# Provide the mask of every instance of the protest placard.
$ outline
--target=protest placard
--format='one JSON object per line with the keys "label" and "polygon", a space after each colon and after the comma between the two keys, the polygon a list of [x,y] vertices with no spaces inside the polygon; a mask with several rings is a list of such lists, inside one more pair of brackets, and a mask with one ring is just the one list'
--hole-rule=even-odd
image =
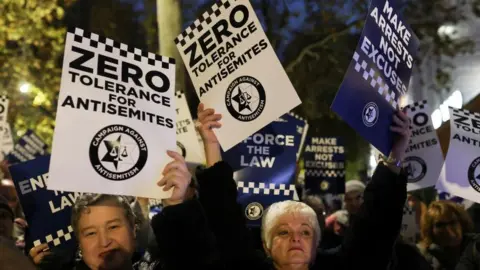
{"label": "protest placard", "polygon": [[0,126],[2,126],[2,128],[7,121],[7,116],[9,105],[9,101],[8,97],[4,95],[0,95]]}
{"label": "protest placard", "polygon": [[0,136],[2,136],[1,145],[1,151],[4,156],[8,155],[12,150],[13,150],[14,146],[13,138],[11,128],[9,123],[7,121],[3,127],[3,137],[1,133],[0,132]]}
{"label": "protest placard", "polygon": [[303,157],[304,157],[305,179],[305,188],[315,194],[343,194],[345,191],[345,150],[340,138],[330,137],[308,137]]}
{"label": "protest placard", "polygon": [[379,0],[371,0],[368,14],[363,31],[349,67],[331,108],[346,122],[363,137],[385,155],[389,155],[393,142],[393,134],[390,130],[393,115],[398,109],[398,99],[407,92],[413,65],[413,61],[420,42],[396,8],[397,1]]}
{"label": "protest placard", "polygon": [[286,200],[298,199],[294,183],[296,168],[296,155],[298,147],[295,144],[295,136],[298,136],[295,122],[286,121],[285,116],[268,125],[228,151],[222,154],[223,160],[230,164],[235,171],[234,177],[237,182],[238,194],[238,202],[242,205],[245,210],[245,214],[248,226],[260,226],[260,222],[264,210],[274,202]]}
{"label": "protest placard", "polygon": [[223,115],[222,128],[215,132],[223,150],[227,151],[241,141],[301,103],[299,98],[265,34],[252,6],[248,0],[222,0],[215,3],[177,37],[175,42],[191,78],[197,94],[207,108],[212,108]]}
{"label": "protest placard", "polygon": [[416,221],[416,211],[409,206],[407,201],[406,202],[403,209],[403,214],[401,230],[400,234],[401,234],[403,240],[409,242],[413,244],[416,244],[419,236],[419,228]]}
{"label": "protest placard", "polygon": [[436,185],[444,160],[437,133],[433,126],[431,115],[432,111],[428,105],[426,100],[404,107],[410,120],[410,128],[412,133],[410,142],[406,152],[406,156],[404,160],[404,164],[408,177],[407,191],[416,190]]}
{"label": "protest placard", "polygon": [[13,150],[7,155],[7,159],[11,165],[12,164],[24,162],[35,159],[37,157],[49,154],[47,150],[48,146],[40,137],[31,130],[27,130],[25,134],[21,137],[20,137],[18,141],[14,146]]}
{"label": "protest placard", "polygon": [[284,115],[282,118],[286,119],[287,121],[294,122],[296,126],[298,136],[295,136],[295,144],[298,148],[296,158],[297,156],[297,161],[298,161],[301,155],[308,131],[309,126],[307,120],[302,117],[292,112],[289,113]]}
{"label": "protest placard", "polygon": [[181,92],[177,91],[176,94],[176,101],[177,109],[176,107],[177,117],[176,125],[177,145],[177,152],[181,154],[185,159],[188,164],[192,166],[196,166],[205,163],[205,159],[200,148],[200,144],[198,143],[197,132],[193,121],[191,115],[185,95]]}
{"label": "protest placard", "polygon": [[28,227],[26,238],[26,247],[32,247],[47,243],[50,248],[55,247],[60,247],[64,250],[68,249],[75,253],[77,245],[71,224],[71,209],[80,194],[78,193],[58,192],[47,189],[49,164],[50,156],[46,155],[29,161],[11,166],[9,168],[26,220],[29,226]]}
{"label": "protest placard", "polygon": [[153,198],[162,198],[171,196],[171,190],[166,192],[156,185],[166,164],[171,161],[165,152],[176,149],[175,130],[176,117],[175,106],[175,59],[154,54],[75,27],[67,32],[61,83],[53,141],[50,174],[49,189],[57,190],[125,195]]}
{"label": "protest placard", "polygon": [[461,197],[475,202],[480,203],[480,113],[467,111],[468,110],[450,108],[450,124],[451,134],[448,152],[442,171],[436,186],[437,190],[449,193],[452,195]]}

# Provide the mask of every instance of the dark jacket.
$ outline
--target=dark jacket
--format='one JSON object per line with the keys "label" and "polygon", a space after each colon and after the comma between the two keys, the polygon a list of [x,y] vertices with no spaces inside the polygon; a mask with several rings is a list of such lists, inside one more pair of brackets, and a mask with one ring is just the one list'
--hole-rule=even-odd
{"label": "dark jacket", "polygon": [[[388,267],[392,253],[392,249],[400,231],[404,203],[406,199],[406,175],[396,175],[383,165],[379,165],[365,191],[364,196],[364,203],[357,218],[353,220],[341,247],[334,252],[325,252],[319,251],[312,269],[379,269],[384,270]],[[219,251],[228,269],[272,269],[272,264],[264,257],[263,253],[252,248],[252,243],[245,225],[243,210],[236,200],[237,196],[237,190],[232,169],[225,162],[219,162],[211,168],[198,172],[197,177],[199,184],[199,197],[209,221],[210,228],[215,235]]]}
{"label": "dark jacket", "polygon": [[480,235],[476,234],[470,234],[466,236],[466,244],[461,257],[454,270],[475,270],[480,269]]}
{"label": "dark jacket", "polygon": [[394,247],[392,258],[388,270],[409,270],[413,269],[418,270],[433,270],[432,266],[429,263],[422,255],[416,246],[408,242],[399,239],[396,243]]}

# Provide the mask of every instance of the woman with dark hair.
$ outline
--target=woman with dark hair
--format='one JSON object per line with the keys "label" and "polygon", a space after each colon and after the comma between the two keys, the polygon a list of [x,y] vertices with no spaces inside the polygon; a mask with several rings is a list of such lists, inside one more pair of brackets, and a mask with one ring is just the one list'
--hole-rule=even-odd
{"label": "woman with dark hair", "polygon": [[421,252],[434,269],[454,269],[459,261],[462,254],[467,246],[473,240],[473,236],[470,234],[473,230],[473,223],[470,217],[463,207],[453,202],[447,201],[436,201],[431,203],[421,220],[421,242],[417,245]]}

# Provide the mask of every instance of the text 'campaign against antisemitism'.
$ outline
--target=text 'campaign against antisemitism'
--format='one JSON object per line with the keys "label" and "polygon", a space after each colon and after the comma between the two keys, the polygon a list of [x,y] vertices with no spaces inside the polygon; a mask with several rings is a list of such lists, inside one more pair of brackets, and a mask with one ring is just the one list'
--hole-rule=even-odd
{"label": "text 'campaign against antisemitism'", "polygon": [[175,40],[178,49],[188,71],[200,100],[208,107],[223,115],[222,128],[215,131],[222,148],[226,151],[244,139],[298,105],[300,101],[290,81],[270,44],[254,11],[248,0],[222,0],[217,2],[181,33]]}
{"label": "text 'campaign against antisemitism'", "polygon": [[81,194],[48,190],[47,186],[49,183],[49,175],[48,171],[49,167],[50,155],[45,155],[29,161],[11,166],[10,170],[21,205],[29,228],[26,233],[26,247],[36,246],[46,243],[51,247],[59,247],[75,252],[77,245],[71,224],[71,211],[77,199]]}
{"label": "text 'campaign against antisemitism'", "polygon": [[102,193],[157,198],[170,196],[171,192],[165,192],[155,184],[161,177],[161,171],[170,160],[165,151],[176,149],[175,132],[176,117],[174,88],[175,80],[175,65],[173,59],[158,55],[76,28],[67,33],[61,84],[51,160],[49,189],[80,192]]}
{"label": "text 'campaign against antisemitism'", "polygon": [[393,134],[389,128],[392,124],[392,116],[399,108],[399,98],[407,92],[413,66],[413,60],[419,45],[418,39],[402,17],[396,7],[396,1],[372,0],[362,34],[344,79],[332,105],[333,110],[362,136],[385,155],[389,155],[393,142]]}
{"label": "text 'campaign against antisemitism'", "polygon": [[480,113],[476,112],[471,112],[467,110],[450,108],[450,122],[451,134],[449,147],[446,159],[443,167],[442,172],[436,187],[440,192],[447,192],[453,195],[461,197],[475,202],[480,204]]}

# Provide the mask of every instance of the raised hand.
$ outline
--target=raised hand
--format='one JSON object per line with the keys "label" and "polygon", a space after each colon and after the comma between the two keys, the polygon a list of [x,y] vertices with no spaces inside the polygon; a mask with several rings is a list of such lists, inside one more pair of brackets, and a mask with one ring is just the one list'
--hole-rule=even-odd
{"label": "raised hand", "polygon": [[164,176],[157,184],[158,186],[163,187],[164,192],[174,187],[173,191],[172,196],[168,199],[163,200],[164,206],[176,205],[182,203],[185,199],[186,191],[191,181],[192,177],[188,169],[185,161],[183,157],[179,154],[173,151],[167,151],[167,154],[175,160],[166,165],[162,173]]}
{"label": "raised hand", "polygon": [[390,127],[391,131],[397,133],[394,139],[394,143],[389,157],[396,159],[398,161],[403,161],[404,157],[405,157],[407,148],[409,144],[410,138],[411,137],[410,122],[408,117],[403,111],[398,111],[393,117],[393,121],[395,125]]}

